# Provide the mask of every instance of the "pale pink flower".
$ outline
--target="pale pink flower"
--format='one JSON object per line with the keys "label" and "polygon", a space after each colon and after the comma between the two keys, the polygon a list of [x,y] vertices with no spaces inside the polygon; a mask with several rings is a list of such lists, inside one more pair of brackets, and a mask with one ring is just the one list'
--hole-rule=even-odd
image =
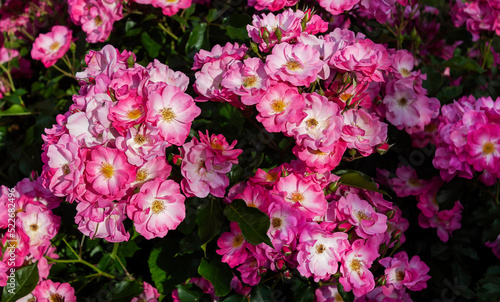
{"label": "pale pink flower", "polygon": [[184,93],[189,85],[189,78],[183,73],[179,71],[175,71],[171,69],[166,65],[162,63],[155,58],[153,62],[148,64],[146,68],[149,77],[146,77],[146,81],[142,84],[146,87],[153,83],[159,83],[163,82],[169,85],[178,86]]}
{"label": "pale pink flower", "polygon": [[186,214],[184,202],[185,198],[180,192],[180,188],[178,184],[171,180],[156,179],[146,183],[141,187],[140,192],[132,196],[127,207],[127,214],[134,222],[135,229],[147,239],[151,239],[157,237],[163,238],[167,234],[169,230],[174,230],[184,219]]}
{"label": "pale pink flower", "polygon": [[307,147],[296,145],[292,150],[293,154],[297,156],[301,160],[312,170],[318,173],[324,173],[330,171],[334,169],[338,166],[342,159],[343,155],[347,148],[347,144],[341,140],[334,144],[334,149],[329,152],[324,152]]}
{"label": "pale pink flower", "polygon": [[343,13],[344,11],[348,11],[354,7],[360,0],[339,0],[341,1],[335,0],[319,0],[319,5],[324,8],[330,13],[333,15],[339,15]]}
{"label": "pale pink flower", "polygon": [[71,40],[72,31],[66,27],[57,25],[52,28],[50,32],[45,34],[41,34],[35,39],[31,53],[32,58],[37,60],[41,60],[45,67],[49,67],[55,64],[58,59],[64,56],[65,53],[69,50],[72,39]]}
{"label": "pale pink flower", "polygon": [[73,288],[69,283],[62,283],[54,282],[50,280],[44,280],[39,283],[32,293],[35,297],[36,301],[43,302],[59,301],[72,302],[76,302],[75,290]]}
{"label": "pale pink flower", "polygon": [[151,127],[157,127],[160,135],[168,142],[175,145],[182,145],[188,136],[192,121],[201,113],[201,109],[195,105],[194,100],[177,86],[165,86],[157,91],[153,91],[149,93],[149,100],[147,103],[147,121]]}
{"label": "pale pink flower", "polygon": [[397,177],[393,178],[389,180],[389,184],[396,194],[399,197],[416,196],[423,193],[428,189],[427,187],[429,183],[426,181],[419,179],[415,170],[410,166],[400,165],[396,170]]}
{"label": "pale pink flower", "polygon": [[362,108],[357,109],[359,110],[352,109],[348,110],[343,113],[344,123],[345,123],[342,129],[342,139],[347,143],[347,147],[349,148],[358,150],[361,155],[367,156],[374,152],[374,148],[383,142],[387,139],[387,124],[381,122],[375,113],[369,113]]}
{"label": "pale pink flower", "polygon": [[202,49],[194,55],[194,63],[192,69],[195,70],[202,68],[205,64],[216,61],[222,60],[228,57],[231,59],[226,61],[237,61],[242,60],[249,48],[244,44],[240,46],[238,43],[230,44],[232,43],[227,42],[225,46],[216,45],[209,51]]}
{"label": "pale pink flower", "polygon": [[[265,70],[272,79],[282,81],[286,81],[295,86],[308,86],[316,80],[319,76],[321,71],[325,72],[324,67],[327,64],[321,60],[319,52],[310,46],[302,43],[290,44],[285,42],[277,45],[272,49],[272,54],[267,56],[266,61]],[[321,74],[325,80],[330,74]]]}
{"label": "pale pink flower", "polygon": [[386,284],[382,287],[385,295],[389,296],[394,289],[401,290],[403,286],[412,291],[420,291],[427,287],[426,281],[432,278],[427,274],[430,269],[424,262],[420,261],[419,256],[414,256],[409,262],[408,255],[404,252],[400,252],[391,257],[387,257],[379,260],[380,264],[385,267],[385,276]]}
{"label": "pale pink flower", "polygon": [[496,174],[500,172],[500,125],[494,124],[487,124],[479,123],[473,125],[468,129],[467,138],[467,144],[465,148],[468,153],[467,162],[474,167],[475,171],[481,171],[486,170],[492,173]]}
{"label": "pale pink flower", "polygon": [[144,124],[143,124],[137,128],[133,127],[129,128],[124,135],[116,138],[116,148],[125,153],[128,162],[133,165],[140,166],[151,159],[165,154],[165,148],[170,145],[170,144],[162,139],[155,129],[150,129]]}
{"label": "pale pink flower", "polygon": [[125,201],[116,202],[106,201],[103,200],[95,203],[91,203],[83,201],[79,202],[77,206],[78,213],[75,217],[75,221],[78,225],[78,229],[85,235],[93,239],[96,238],[102,238],[109,242],[118,242],[129,241],[130,235],[126,230],[123,221],[126,217],[125,213],[126,203]]}
{"label": "pale pink flower", "polygon": [[171,16],[175,14],[181,9],[185,9],[191,6],[192,1],[190,0],[172,0],[174,1],[168,0],[152,0],[151,3],[154,7],[158,7],[161,8],[164,15]]}
{"label": "pale pink flower", "polygon": [[328,279],[338,271],[339,263],[343,257],[345,252],[349,247],[348,234],[339,232],[331,233],[324,230],[315,223],[308,223],[303,226],[299,240],[297,258],[299,264],[297,268],[301,275],[305,277],[314,277],[315,282]]}
{"label": "pale pink flower", "polygon": [[136,170],[132,165],[128,164],[125,154],[118,150],[99,146],[90,152],[90,157],[85,168],[86,179],[95,191],[100,194],[111,197],[116,200],[120,199],[125,194],[125,190],[129,187],[131,182],[135,179]]}

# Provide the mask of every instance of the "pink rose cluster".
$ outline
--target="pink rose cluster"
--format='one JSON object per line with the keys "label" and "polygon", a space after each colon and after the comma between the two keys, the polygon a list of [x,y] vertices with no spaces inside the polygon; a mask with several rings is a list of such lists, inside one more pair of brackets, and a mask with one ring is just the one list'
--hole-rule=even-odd
{"label": "pink rose cluster", "polygon": [[0,253],[0,286],[5,287],[12,269],[17,269],[36,262],[38,268],[40,284],[45,282],[49,274],[49,270],[52,265],[48,263],[46,256],[53,258],[59,257],[55,252],[55,247],[51,246],[51,241],[59,230],[61,219],[51,211],[60,205],[61,199],[55,196],[41,185],[41,178],[37,178],[35,181],[25,178],[10,189],[5,186],[0,186],[0,205],[2,209],[0,213],[1,246]]}
{"label": "pink rose cluster", "polygon": [[393,189],[398,197],[416,196],[417,202],[417,207],[421,211],[418,218],[419,226],[423,228],[433,228],[437,229],[437,234],[441,241],[447,242],[453,231],[460,229],[461,225],[461,215],[463,207],[459,201],[456,201],[451,209],[442,210],[437,202],[437,196],[440,189],[444,184],[443,180],[438,176],[428,180],[419,179],[415,170],[408,166],[401,166],[397,168],[395,177],[391,177],[389,171],[378,171],[385,179],[387,185]]}
{"label": "pink rose cluster", "polygon": [[75,25],[79,25],[87,35],[86,39],[88,43],[104,42],[109,36],[113,27],[113,23],[123,18],[122,9],[123,11],[122,1],[118,0],[68,0],[68,11],[71,19]]}
{"label": "pink rose cluster", "polygon": [[66,114],[57,116],[57,124],[45,131],[43,150],[43,185],[59,197],[65,197],[68,202],[77,201],[75,222],[82,233],[93,238],[103,238],[111,242],[127,241],[130,235],[124,228],[123,221],[127,216],[134,221],[135,229],[147,239],[166,236],[168,230],[175,229],[185,216],[184,196],[180,192],[180,184],[168,179],[171,169],[165,156],[165,147],[173,145],[181,146],[188,136],[192,122],[201,111],[190,96],[185,93],[189,80],[183,73],[174,71],[157,60],[145,67],[135,63],[135,55],[128,51],[120,52],[108,44],[101,51],[91,51],[85,58],[88,67],[76,75],[81,84],[80,92],[73,96],[73,103]]}
{"label": "pink rose cluster", "polygon": [[[230,189],[226,202],[231,202],[236,199],[243,200],[248,206],[257,208],[268,215],[271,223],[267,234],[271,241],[272,247],[265,244],[253,245],[246,241],[237,223],[232,222],[230,226],[231,230],[222,234],[217,242],[219,248],[216,252],[222,256],[222,261],[239,271],[242,283],[251,286],[257,285],[268,271],[283,273],[286,277],[292,275],[291,269],[297,269],[301,276],[319,281],[341,283],[345,291],[352,291],[357,298],[368,301],[374,291],[381,290],[386,297],[401,297],[405,295],[406,290],[420,290],[425,289],[429,268],[416,256],[409,260],[407,254],[403,252],[397,254],[393,257],[384,257],[390,248],[401,245],[405,241],[404,232],[409,226],[408,221],[401,216],[401,211],[390,202],[386,201],[380,193],[339,185],[339,177],[327,172],[321,174],[311,172],[309,168],[299,161],[295,161],[267,171],[260,170],[245,183],[240,183]],[[374,276],[372,269],[377,262],[386,268],[384,275]],[[332,187],[339,188],[332,192]]]}
{"label": "pink rose cluster", "polygon": [[438,169],[443,180],[449,181],[457,175],[464,178],[471,179],[475,172],[480,172],[479,179],[487,185],[492,186],[500,177],[500,97],[494,101],[491,97],[481,97],[476,100],[473,96],[465,96],[449,104],[443,106],[437,124],[437,132],[432,142],[436,145],[435,156],[433,160],[434,166]]}
{"label": "pink rose cluster", "polygon": [[456,27],[465,24],[467,29],[472,35],[474,41],[477,41],[482,33],[487,32],[493,32],[497,35],[500,35],[500,20],[498,17],[500,13],[500,1],[496,0],[472,0],[468,1],[458,0],[453,0],[450,14]]}
{"label": "pink rose cluster", "polygon": [[[193,69],[197,71],[194,87],[198,95],[195,101],[225,101],[243,110],[247,110],[254,105],[258,113],[256,118],[270,132],[280,132],[295,139],[294,154],[316,172],[326,172],[336,167],[347,149],[357,150],[362,156],[368,156],[387,140],[387,124],[383,123],[378,112],[371,104],[381,88],[380,83],[386,81],[385,74],[390,73],[392,79],[397,77],[392,67],[391,59],[397,60],[398,52],[391,56],[384,46],[373,42],[360,34],[338,28],[325,36],[317,36],[318,32],[327,32],[328,24],[309,11],[304,12],[288,10],[276,15],[271,13],[253,17],[253,24],[246,26],[250,36],[264,54],[251,58],[247,46],[227,43],[224,47],[217,45],[210,51],[201,50],[195,57]],[[417,116],[419,126],[426,123],[424,113]],[[422,96],[422,104],[418,103],[419,109],[429,104]],[[400,85],[393,85],[393,93],[399,92]],[[412,68],[402,63],[410,72]],[[418,106],[411,101],[409,106]],[[414,82],[408,78],[408,85]]]}

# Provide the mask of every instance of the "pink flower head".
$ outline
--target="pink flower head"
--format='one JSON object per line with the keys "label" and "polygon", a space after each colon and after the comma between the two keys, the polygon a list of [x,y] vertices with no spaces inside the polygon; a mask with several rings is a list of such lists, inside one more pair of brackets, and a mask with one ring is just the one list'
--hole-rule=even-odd
{"label": "pink flower head", "polygon": [[157,302],[160,295],[157,289],[150,284],[144,281],[143,282],[144,291],[139,296],[132,298],[133,299],[129,302]]}
{"label": "pink flower head", "polygon": [[95,191],[99,194],[112,197],[111,198],[116,200],[121,198],[125,194],[125,190],[128,188],[135,177],[136,172],[134,167],[128,163],[125,154],[115,149],[114,149],[99,146],[90,152],[90,159],[86,164],[85,171],[86,175],[86,179]]}
{"label": "pink flower head", "polygon": [[156,127],[163,138],[168,142],[175,145],[182,145],[188,136],[192,121],[201,113],[201,109],[196,106],[194,100],[188,95],[182,91],[179,87],[173,86],[164,86],[162,90],[149,92],[149,100],[147,103],[147,121],[151,127]]}
{"label": "pink flower head", "polygon": [[485,170],[495,174],[500,175],[500,125],[494,124],[487,124],[479,123],[474,125],[468,130],[467,137],[467,144],[465,147],[469,156],[466,161],[473,166],[476,171],[481,171]]}
{"label": "pink flower head", "polygon": [[131,98],[118,101],[115,106],[111,107],[109,111],[109,119],[112,123],[113,127],[119,131],[123,135],[126,130],[136,125],[138,125],[144,121],[146,113],[145,106],[141,97]]}
{"label": "pink flower head", "polygon": [[261,98],[256,107],[259,112],[256,119],[263,124],[266,129],[270,132],[285,132],[289,128],[291,124],[300,122],[304,117],[302,110],[305,105],[304,97],[299,93],[296,87],[290,86],[284,83],[278,83],[270,88],[265,95]]}
{"label": "pink flower head", "polygon": [[45,280],[40,282],[34,290],[33,293],[37,301],[44,302],[59,301],[72,302],[76,302],[75,290],[71,286],[69,283],[62,283],[54,282],[50,280]]}
{"label": "pink flower head", "polygon": [[200,69],[204,65],[211,62],[222,60],[228,57],[232,60],[229,61],[237,61],[242,60],[248,50],[248,47],[244,45],[239,46],[239,43],[230,44],[232,43],[227,42],[225,46],[215,45],[210,52],[202,49],[194,55],[194,64],[192,69],[195,70]]}
{"label": "pink flower head", "polygon": [[375,113],[369,113],[362,108],[357,109],[359,110],[352,109],[345,111],[343,114],[345,124],[342,129],[342,139],[347,143],[347,147],[349,148],[358,150],[361,155],[367,156],[374,152],[374,148],[383,142],[387,139],[387,124],[381,122]]}
{"label": "pink flower head", "polygon": [[313,149],[309,147],[305,147],[297,145],[292,149],[293,153],[301,160],[312,170],[318,173],[324,173],[330,171],[334,169],[338,166],[342,159],[342,157],[347,148],[347,144],[341,140],[334,144],[334,149],[328,153]]}
{"label": "pink flower head", "polygon": [[310,218],[311,219],[317,216],[322,216],[326,214],[327,206],[328,205],[322,189],[319,185],[308,178],[304,178],[298,174],[292,174],[281,178],[276,184],[274,193],[272,190],[271,194],[279,194],[283,202],[288,203],[302,212],[306,218]]}
{"label": "pink flower head", "polygon": [[136,62],[135,53],[125,50],[120,53],[118,49],[108,44],[98,51],[91,50],[85,57],[85,61],[88,67],[83,71],[76,74],[77,79],[88,80],[101,74],[105,74],[110,80],[118,69],[124,69],[128,68],[128,61],[130,57],[134,63]]}
{"label": "pink flower head", "polygon": [[298,247],[297,260],[299,264],[297,268],[301,275],[305,277],[314,277],[315,282],[328,279],[338,271],[339,263],[344,255],[345,251],[349,249],[348,234],[339,232],[331,233],[326,231],[321,228],[315,223],[305,224],[301,232]]}
{"label": "pink flower head", "polygon": [[391,257],[387,257],[379,260],[379,263],[385,267],[385,274],[386,284],[383,288],[385,294],[389,296],[394,289],[401,290],[403,286],[412,291],[420,291],[427,287],[426,281],[432,278],[427,274],[430,269],[424,262],[420,261],[420,257],[414,256],[409,262],[408,255],[404,252],[400,252]]}
{"label": "pink flower head", "polygon": [[126,205],[125,201],[115,202],[101,200],[95,203],[91,203],[84,201],[80,201],[77,206],[78,213],[75,217],[75,221],[78,225],[78,229],[85,235],[93,239],[96,238],[102,238],[109,242],[121,242],[126,241],[130,238],[130,234],[125,229],[122,221],[126,218],[125,211]]}
{"label": "pink flower head", "polygon": [[217,240],[217,244],[220,249],[216,250],[217,254],[222,255],[222,259],[221,261],[226,263],[232,268],[242,263],[249,257],[249,253],[245,246],[248,244],[244,238],[238,225],[236,222],[231,222],[230,225],[231,231],[223,233],[219,239]]}
{"label": "pink flower head", "polygon": [[397,177],[393,178],[389,180],[389,184],[393,189],[398,197],[416,196],[421,194],[428,190],[428,181],[420,180],[417,175],[415,170],[410,166],[400,165],[396,170]]}
{"label": "pink flower head", "polygon": [[288,133],[293,133],[298,144],[316,150],[327,153],[332,152],[335,148],[336,143],[338,142],[341,136],[344,121],[341,115],[340,108],[336,103],[330,102],[327,98],[316,93],[305,94],[306,106],[304,110],[306,115],[299,124],[289,130]]}
{"label": "pink flower head", "polygon": [[150,129],[144,124],[138,127],[140,128],[132,127],[128,129],[124,136],[120,136],[116,138],[116,148],[124,152],[127,157],[127,160],[130,164],[138,166],[142,165],[149,160],[158,156],[163,156],[165,153],[165,148],[170,144],[162,139],[155,129]]}
{"label": "pink flower head", "polygon": [[157,237],[163,238],[169,231],[175,229],[184,219],[186,214],[184,202],[185,198],[180,192],[179,185],[171,180],[156,179],[145,184],[141,187],[140,192],[132,196],[127,207],[127,214],[134,222],[135,229],[147,239],[151,239]]}
{"label": "pink flower head", "polygon": [[205,136],[200,130],[199,134],[200,138],[200,143],[205,144],[215,156],[215,160],[221,162],[225,162],[233,164],[238,164],[238,157],[244,150],[238,149],[234,149],[234,147],[237,143],[236,139],[230,144],[227,142],[225,137],[221,134],[212,134],[210,137],[207,129]]}
{"label": "pink flower head", "polygon": [[383,45],[377,44],[368,39],[364,39],[356,41],[352,44],[345,47],[336,52],[328,63],[342,71],[348,71],[353,72],[356,74],[358,81],[367,80],[377,82],[383,82],[384,80],[382,72],[390,68],[391,63],[386,49]]}
{"label": "pink flower head", "polygon": [[52,28],[50,32],[45,34],[41,34],[35,39],[31,53],[32,58],[37,60],[41,60],[45,67],[49,67],[55,64],[57,60],[63,56],[70,49],[72,31],[66,27],[57,25]]}
{"label": "pink flower head", "polygon": [[168,85],[172,85],[181,88],[181,90],[185,92],[189,84],[189,78],[183,73],[179,71],[175,71],[171,69],[166,65],[162,63],[155,58],[154,61],[148,64],[146,68],[148,72],[148,76],[145,86],[147,86],[152,83],[159,83],[163,82]]}
{"label": "pink flower head", "polygon": [[369,269],[374,261],[379,255],[378,250],[378,246],[369,240],[358,239],[352,243],[351,249],[347,251],[345,257],[342,258],[342,264],[340,268],[342,275],[339,279],[339,281],[343,286],[345,291],[353,291],[354,295],[357,297],[364,295],[374,289],[375,285],[375,281],[372,273]]}
{"label": "pink flower head", "polygon": [[348,222],[356,227],[356,234],[362,238],[367,239],[376,235],[385,233],[387,229],[387,216],[376,212],[372,205],[365,200],[361,199],[356,193],[350,193],[345,197],[341,197],[338,202],[337,206],[340,212],[348,217]]}
{"label": "pink flower head", "polygon": [[275,249],[280,250],[285,245],[291,245],[296,240],[296,236],[301,233],[300,227],[305,221],[305,220],[300,211],[298,211],[288,204],[274,202],[269,205],[268,213],[271,223],[270,227],[267,233]]}
{"label": "pink flower head", "polygon": [[[302,43],[293,44],[281,43],[273,47],[272,54],[267,56],[265,69],[270,77],[275,80],[286,81],[295,86],[308,86],[318,78],[320,71],[324,70],[325,63],[320,59],[319,52],[310,46]],[[325,79],[330,75],[325,73],[324,77]]]}
{"label": "pink flower head", "polygon": [[263,10],[267,9],[271,11],[277,11],[282,9],[286,6],[292,6],[296,4],[298,0],[249,0],[248,5],[253,7],[257,10]]}
{"label": "pink flower head", "polygon": [[454,207],[449,210],[444,210],[437,212],[433,217],[428,217],[421,213],[418,218],[419,226],[423,228],[427,228],[431,227],[437,229],[437,234],[441,241],[446,242],[448,241],[450,236],[454,230],[460,229],[461,225],[460,221],[461,221],[462,216],[461,214],[463,207],[459,201],[456,201]]}
{"label": "pink flower head", "polygon": [[318,1],[321,7],[325,8],[327,11],[333,15],[339,15],[343,13],[345,11],[347,11],[353,8],[360,0],[343,0],[339,1],[335,0],[321,0],[319,1]]}
{"label": "pink flower head", "polygon": [[161,8],[164,15],[171,16],[175,14],[181,9],[185,9],[191,6],[192,1],[190,0],[176,0],[172,1],[166,0],[152,0],[151,3],[154,7],[158,7]]}

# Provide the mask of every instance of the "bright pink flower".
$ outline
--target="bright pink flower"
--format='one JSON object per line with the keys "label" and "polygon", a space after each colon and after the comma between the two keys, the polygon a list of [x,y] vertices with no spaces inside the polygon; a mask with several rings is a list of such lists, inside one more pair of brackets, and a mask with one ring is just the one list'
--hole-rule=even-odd
{"label": "bright pink flower", "polygon": [[490,242],[486,242],[485,245],[486,246],[492,249],[493,254],[498,258],[500,259],[500,236],[499,234],[495,240]]}
{"label": "bright pink flower", "polygon": [[315,300],[313,301],[320,302],[339,302],[343,301],[343,299],[338,290],[337,286],[335,285],[326,285],[319,287],[315,292]]}
{"label": "bright pink flower", "polygon": [[347,216],[348,222],[356,227],[356,234],[362,238],[367,239],[376,235],[385,233],[387,230],[387,216],[376,212],[372,205],[365,200],[361,199],[357,194],[350,193],[345,197],[341,197],[338,202],[337,205],[339,212]]}
{"label": "bright pink flower", "polygon": [[286,6],[292,6],[296,4],[298,0],[250,0],[249,2],[248,0],[248,5],[253,7],[257,10],[263,10],[267,9],[271,11],[277,11],[282,9]]}
{"label": "bright pink flower", "polygon": [[400,50],[397,50],[395,53],[391,54],[392,67],[394,75],[399,78],[405,78],[413,75],[414,77],[416,74],[416,72],[411,72],[414,67],[414,58],[412,53],[404,49]]}
{"label": "bright pink flower", "polygon": [[175,145],[182,145],[188,136],[192,121],[201,113],[201,109],[196,106],[194,101],[190,96],[186,94],[177,86],[165,86],[164,88],[157,91],[150,92],[147,104],[147,122],[153,127],[157,127],[160,135],[168,142]]}
{"label": "bright pink flower", "polygon": [[231,91],[240,96],[242,103],[249,106],[258,103],[263,94],[267,91],[270,85],[270,80],[264,68],[264,63],[258,58],[248,58],[242,62],[238,61],[231,65],[222,80],[221,85]]}
{"label": "bright pink flower", "polygon": [[191,6],[192,1],[190,0],[176,0],[172,1],[166,0],[152,0],[151,3],[154,7],[158,7],[161,8],[164,15],[171,16],[175,14],[181,9],[185,9]]}
{"label": "bright pink flower", "polygon": [[195,54],[194,58],[193,71],[202,68],[205,64],[216,61],[222,60],[228,57],[232,60],[228,61],[238,61],[242,59],[245,55],[248,49],[247,45],[241,45],[240,47],[238,43],[231,44],[232,43],[227,42],[224,48],[217,44],[212,48],[210,52],[202,49],[197,53]]}
{"label": "bright pink flower", "polygon": [[345,252],[349,247],[348,234],[339,232],[331,233],[326,231],[321,228],[315,223],[304,224],[300,236],[298,247],[297,260],[299,264],[297,268],[301,275],[305,277],[314,277],[315,282],[328,279],[338,271],[339,263],[343,257]]}
{"label": "bright pink flower", "polygon": [[113,78],[113,74],[118,70],[128,68],[128,61],[130,57],[134,63],[136,62],[135,53],[125,50],[120,53],[119,50],[108,44],[98,51],[91,50],[85,57],[85,61],[88,67],[84,69],[84,71],[76,73],[77,80],[88,80],[101,74],[105,74],[109,79]]}
{"label": "bright pink flower", "polygon": [[34,290],[33,293],[37,301],[44,302],[59,301],[72,302],[76,302],[75,290],[71,286],[69,283],[63,283],[53,282],[50,280],[45,280],[40,282]]}
{"label": "bright pink flower", "polygon": [[206,134],[203,134],[200,130],[199,134],[200,138],[200,143],[206,145],[215,156],[215,159],[220,162],[224,162],[234,164],[238,164],[238,157],[244,150],[234,148],[237,143],[236,139],[230,144],[227,142],[225,137],[221,134],[213,134],[210,136],[207,129]]}
{"label": "bright pink flower", "polygon": [[[267,56],[265,68],[267,73],[272,79],[277,80],[286,81],[295,86],[308,86],[318,78],[320,71],[323,71],[326,64],[320,59],[319,52],[310,46],[302,43],[294,44],[289,44],[285,42],[277,45],[272,49],[272,54]],[[325,80],[330,74],[323,74]]]}
{"label": "bright pink flower", "polygon": [[153,83],[159,83],[163,82],[168,85],[172,85],[180,88],[184,93],[189,85],[189,78],[183,73],[179,71],[174,71],[167,66],[156,59],[151,63],[150,62],[146,68],[148,72],[149,77],[147,77],[147,81],[142,84],[146,87]]}
{"label": "bright pink flower", "polygon": [[194,86],[194,88],[198,95],[195,101],[204,102],[209,100],[216,101],[231,101],[236,95],[227,88],[222,86],[223,75],[227,72],[231,64],[235,64],[234,57],[226,56],[221,59],[206,63],[203,65],[201,71],[196,72],[195,75],[196,80]]}
{"label": "bright pink flower", "polygon": [[35,39],[31,53],[32,58],[37,60],[41,60],[45,67],[49,67],[55,64],[57,60],[63,56],[70,49],[72,31],[66,27],[57,25],[52,28],[50,32],[45,34],[41,34]]}
{"label": "bright pink flower", "polygon": [[320,5],[320,6],[324,8],[330,13],[333,15],[339,15],[343,13],[344,11],[348,11],[354,7],[360,0],[340,0],[342,1],[334,0],[320,0],[318,1]]}
{"label": "bright pink flower", "polygon": [[222,259],[221,261],[226,263],[232,268],[242,263],[247,259],[249,255],[248,250],[244,247],[248,244],[244,238],[238,225],[236,222],[231,222],[230,225],[231,231],[223,233],[219,239],[217,240],[217,244],[220,249],[216,250],[217,254],[222,255]]}
{"label": "bright pink flower", "polygon": [[319,150],[326,153],[332,152],[337,147],[335,147],[341,136],[344,121],[341,115],[340,108],[336,103],[331,102],[325,97],[315,93],[310,94],[305,94],[306,107],[303,111],[307,114],[301,122],[287,132],[294,135],[297,143],[304,147],[308,147],[314,150]]}
{"label": "bright pink flower", "polygon": [[172,168],[167,162],[166,156],[157,156],[147,161],[142,165],[138,167],[136,175],[134,182],[130,185],[135,188],[141,186],[145,183],[152,180],[157,179],[167,179],[170,175]]}
{"label": "bright pink flower", "polygon": [[133,299],[129,302],[157,302],[160,295],[157,289],[150,284],[144,281],[143,282],[144,291],[139,296],[132,298]]}
{"label": "bright pink flower", "polygon": [[253,185],[248,182],[246,183],[241,183],[246,187],[239,193],[235,194],[231,201],[238,199],[244,200],[248,207],[253,207],[257,208],[263,212],[268,212],[268,207],[270,203],[268,193],[268,191],[259,185]]}
{"label": "bright pink flower", "polygon": [[355,72],[358,81],[369,80],[369,81],[382,82],[384,81],[382,72],[390,68],[391,63],[387,51],[385,47],[368,39],[364,39],[356,41],[352,44],[345,47],[336,52],[332,57],[329,63],[342,71]]}
{"label": "bright pink flower", "polygon": [[301,160],[312,170],[318,173],[324,173],[332,170],[336,168],[339,164],[342,159],[342,157],[347,148],[347,144],[341,140],[334,144],[334,149],[328,153],[313,149],[309,147],[304,147],[297,145],[292,149],[293,154],[297,156]]}
{"label": "bright pink flower", "polygon": [[268,213],[271,223],[270,227],[267,233],[275,249],[280,250],[285,245],[292,245],[292,242],[295,241],[297,235],[298,235],[303,231],[298,228],[306,221],[300,211],[298,211],[288,204],[275,202],[270,204],[268,209]]}
{"label": "bright pink flower", "polygon": [[410,166],[400,165],[396,170],[397,177],[393,178],[389,180],[389,184],[396,194],[399,197],[416,196],[421,194],[428,190],[428,182],[423,180],[419,179],[415,170]]}
{"label": "bright pink flower", "polygon": [[256,106],[259,113],[256,118],[270,132],[285,132],[290,126],[290,124],[297,123],[303,119],[304,115],[302,111],[305,105],[304,97],[299,93],[296,87],[290,86],[284,83],[278,83],[267,90],[266,94],[262,97]]}
{"label": "bright pink flower", "polygon": [[456,201],[454,207],[449,210],[444,210],[437,212],[434,216],[430,217],[420,214],[418,218],[419,226],[423,228],[437,228],[437,234],[441,241],[446,242],[448,241],[449,237],[454,230],[460,229],[461,225],[460,221],[461,221],[462,216],[461,214],[463,207],[459,201]]}
{"label": "bright pink flower", "polygon": [[[274,194],[280,194],[282,202],[285,202],[296,208],[302,212],[306,218],[312,219],[317,216],[321,216],[325,215],[327,208],[327,203],[322,188],[317,184],[312,181],[297,174],[291,174],[282,178],[276,183]],[[273,194],[272,190],[271,194]]]}
{"label": "bright pink flower", "polygon": [[123,221],[126,217],[125,212],[126,202],[122,201],[116,203],[109,201],[100,201],[92,204],[84,201],[78,202],[77,209],[78,213],[75,217],[75,221],[78,225],[78,229],[85,235],[91,238],[102,238],[109,242],[118,242],[129,241],[130,235],[125,229]]}
{"label": "bright pink flower", "polygon": [[149,160],[158,156],[163,156],[165,153],[165,148],[170,144],[162,139],[155,129],[150,129],[143,123],[139,128],[133,127],[128,129],[124,136],[116,137],[116,148],[124,152],[127,157],[127,160],[130,164],[138,166],[142,165]]}
{"label": "bright pink flower", "polygon": [[374,147],[375,147],[383,142],[387,139],[387,124],[381,122],[375,113],[369,113],[362,108],[357,109],[359,110],[352,109],[345,111],[343,114],[345,124],[342,129],[342,139],[347,143],[347,147],[349,148],[358,150],[361,155],[367,156],[374,152]]}
{"label": "bright pink flower", "polygon": [[386,284],[383,288],[385,295],[389,296],[394,289],[401,290],[403,286],[412,291],[420,291],[427,287],[426,281],[432,278],[427,274],[430,269],[424,262],[420,261],[419,256],[414,256],[409,262],[408,255],[404,252],[400,252],[391,257],[387,257],[379,260],[380,264],[385,267],[385,276]]}
{"label": "bright pink flower", "polygon": [[85,167],[86,179],[91,185],[94,190],[99,194],[112,197],[112,199],[118,200],[125,194],[125,190],[130,186],[130,184],[135,178],[136,169],[132,165],[128,164],[125,154],[115,149],[107,148],[99,146],[90,152],[90,158]]}
{"label": "bright pink flower", "polygon": [[374,261],[379,255],[378,250],[378,246],[373,243],[369,240],[358,239],[352,243],[351,249],[347,251],[345,257],[342,258],[342,264],[340,268],[342,275],[339,279],[339,281],[343,286],[345,291],[353,291],[354,295],[357,297],[364,295],[374,289],[375,285],[375,281],[372,273],[369,269]]}
{"label": "bright pink flower", "polygon": [[171,180],[156,179],[148,182],[141,187],[140,192],[132,196],[127,207],[127,214],[134,222],[135,229],[147,239],[151,239],[157,237],[163,238],[169,231],[175,229],[184,219],[186,214],[184,202],[185,198],[180,192],[179,185]]}
{"label": "bright pink flower", "polygon": [[469,128],[467,135],[467,144],[465,147],[469,155],[467,162],[477,171],[487,170],[491,173],[496,173],[500,172],[500,125],[494,124],[486,124],[478,123]]}

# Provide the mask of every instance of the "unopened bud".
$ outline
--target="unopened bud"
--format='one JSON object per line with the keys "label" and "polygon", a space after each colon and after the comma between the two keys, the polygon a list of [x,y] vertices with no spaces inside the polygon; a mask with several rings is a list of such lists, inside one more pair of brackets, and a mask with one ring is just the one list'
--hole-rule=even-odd
{"label": "unopened bud", "polygon": [[282,31],[278,26],[274,32],[278,40],[278,43],[281,43],[282,33]]}
{"label": "unopened bud", "polygon": [[135,60],[134,55],[130,55],[127,60],[128,67],[130,68],[134,67],[135,63]]}
{"label": "unopened bud", "polygon": [[261,276],[266,274],[267,272],[267,268],[263,267],[259,267],[258,271],[258,275]]}
{"label": "unopened bud", "polygon": [[386,280],[385,276],[379,276],[381,277],[377,278],[376,282],[378,286],[384,286],[386,284]]}
{"label": "unopened bud", "polygon": [[268,41],[270,34],[269,36],[269,32],[266,27],[261,27],[260,30],[260,36],[267,44],[268,42]]}
{"label": "unopened bud", "polygon": [[402,238],[403,232],[400,229],[396,230],[393,234],[393,238],[396,240],[400,240],[401,236]]}
{"label": "unopened bud", "polygon": [[275,264],[276,264],[276,267],[280,270],[286,269],[286,265],[284,260],[282,259],[278,259]]}
{"label": "unopened bud", "polygon": [[341,223],[338,227],[338,230],[341,232],[347,232],[353,227],[350,223],[346,222],[343,222],[345,223]]}
{"label": "unopened bud", "polygon": [[282,251],[283,255],[288,256],[292,254],[292,251],[291,251],[289,246],[286,245],[282,247]]}
{"label": "unopened bud", "polygon": [[376,147],[376,151],[381,155],[385,154],[393,145],[389,145],[387,142],[385,142]]}
{"label": "unopened bud", "polygon": [[288,269],[284,271],[283,274],[284,278],[290,280],[293,276],[293,275],[290,270],[288,270]]}
{"label": "unopened bud", "polygon": [[388,220],[392,219],[395,215],[396,211],[397,210],[393,209],[385,213],[386,217],[387,215]]}
{"label": "unopened bud", "polygon": [[174,165],[180,166],[182,162],[183,158],[179,155],[173,155],[172,160]]}

